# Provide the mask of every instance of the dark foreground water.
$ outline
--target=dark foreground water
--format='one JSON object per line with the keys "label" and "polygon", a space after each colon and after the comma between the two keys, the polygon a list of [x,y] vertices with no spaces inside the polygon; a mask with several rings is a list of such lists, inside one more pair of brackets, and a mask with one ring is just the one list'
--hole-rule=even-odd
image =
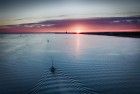
{"label": "dark foreground water", "polygon": [[[17,34],[13,35],[5,35],[0,35],[0,94],[140,94],[140,38],[128,38],[108,36],[88,35],[81,35],[77,34],[73,35],[57,34],[26,34],[21,36]],[[51,73],[49,69],[51,66],[52,61],[51,60],[51,56],[54,62],[54,66],[56,69],[55,73]]]}

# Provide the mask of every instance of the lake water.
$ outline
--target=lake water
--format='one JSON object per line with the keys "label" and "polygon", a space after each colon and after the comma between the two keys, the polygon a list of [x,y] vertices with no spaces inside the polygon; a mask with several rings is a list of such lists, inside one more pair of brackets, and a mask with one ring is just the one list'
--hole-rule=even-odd
{"label": "lake water", "polygon": [[[15,34],[2,34],[0,37],[0,94],[140,94],[140,39],[138,38],[117,37],[111,36],[86,35],[76,34],[21,34],[23,35]],[[53,73],[49,70],[52,64],[53,59],[55,69],[56,67],[55,73]]]}

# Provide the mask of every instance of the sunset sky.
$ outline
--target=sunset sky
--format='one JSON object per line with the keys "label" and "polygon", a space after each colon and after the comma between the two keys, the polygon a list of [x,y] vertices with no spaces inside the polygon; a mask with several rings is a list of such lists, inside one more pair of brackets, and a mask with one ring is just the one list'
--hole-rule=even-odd
{"label": "sunset sky", "polygon": [[108,31],[140,31],[140,0],[0,0],[0,32],[65,32],[66,30],[69,32],[95,32]]}

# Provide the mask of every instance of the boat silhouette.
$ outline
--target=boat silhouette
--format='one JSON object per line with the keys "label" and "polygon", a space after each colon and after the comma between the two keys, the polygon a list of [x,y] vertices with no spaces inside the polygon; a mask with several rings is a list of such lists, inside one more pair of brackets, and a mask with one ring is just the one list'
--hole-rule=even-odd
{"label": "boat silhouette", "polygon": [[54,66],[53,59],[52,61],[52,66],[50,68],[51,73],[53,73],[54,74],[56,70],[56,68]]}
{"label": "boat silhouette", "polygon": [[46,41],[49,43],[49,40]]}

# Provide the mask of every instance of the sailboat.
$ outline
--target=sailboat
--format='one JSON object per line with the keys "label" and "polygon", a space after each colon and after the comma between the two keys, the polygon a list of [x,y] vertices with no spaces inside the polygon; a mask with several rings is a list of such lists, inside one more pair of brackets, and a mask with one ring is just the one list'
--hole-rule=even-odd
{"label": "sailboat", "polygon": [[50,67],[50,71],[54,74],[56,70],[55,66],[54,68],[53,59],[52,62],[52,66]]}
{"label": "sailboat", "polygon": [[49,39],[47,41],[49,44]]}

